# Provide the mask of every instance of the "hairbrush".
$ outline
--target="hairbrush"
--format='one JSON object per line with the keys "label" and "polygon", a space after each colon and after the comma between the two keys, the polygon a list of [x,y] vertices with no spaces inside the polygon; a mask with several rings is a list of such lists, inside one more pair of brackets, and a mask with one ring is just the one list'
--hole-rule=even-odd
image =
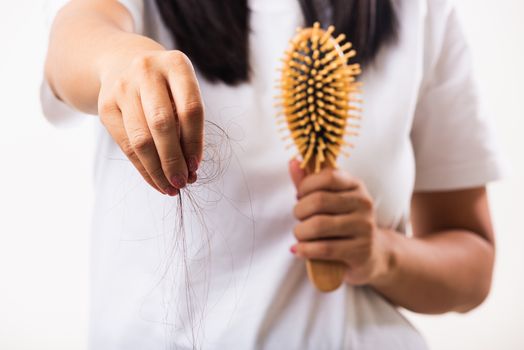
{"label": "hairbrush", "polygon": [[[289,47],[285,52],[279,85],[281,92],[277,99],[281,109],[279,122],[285,123],[290,134],[285,138],[291,138],[302,160],[300,165],[308,174],[320,172],[323,168],[337,168],[337,158],[340,153],[348,155],[343,149],[344,146],[353,147],[343,139],[347,136],[353,136],[358,134],[350,129],[358,128],[358,123],[351,123],[350,119],[359,119],[360,109],[357,105],[362,101],[358,99],[360,84],[355,78],[362,72],[359,63],[349,64],[350,59],[356,56],[356,52],[343,34],[334,37],[335,26],[330,26],[324,31],[318,22],[311,27],[303,29],[299,28],[296,35],[290,42]],[[338,262],[318,260],[307,260],[306,265],[309,278],[318,289],[325,292],[337,289],[342,283],[346,266]]]}

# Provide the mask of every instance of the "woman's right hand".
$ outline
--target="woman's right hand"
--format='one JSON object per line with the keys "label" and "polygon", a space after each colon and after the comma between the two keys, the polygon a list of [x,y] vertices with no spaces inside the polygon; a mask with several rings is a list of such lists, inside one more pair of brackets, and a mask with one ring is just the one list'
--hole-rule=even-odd
{"label": "woman's right hand", "polygon": [[174,196],[187,184],[195,181],[197,169],[202,157],[203,139],[204,110],[198,83],[190,60],[180,51],[153,50],[135,54],[128,60],[124,59],[107,66],[106,73],[102,75],[98,104],[98,111],[101,121],[117,144],[148,183],[162,193]]}

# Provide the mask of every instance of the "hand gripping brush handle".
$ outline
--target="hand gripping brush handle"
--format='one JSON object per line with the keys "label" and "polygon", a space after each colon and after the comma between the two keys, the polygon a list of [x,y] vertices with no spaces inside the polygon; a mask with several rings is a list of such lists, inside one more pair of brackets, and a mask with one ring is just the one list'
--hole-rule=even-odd
{"label": "hand gripping brush handle", "polygon": [[[321,29],[319,23],[315,23],[313,27],[298,30],[296,35],[290,42],[289,48],[285,52],[279,85],[281,91],[278,104],[281,108],[280,121],[287,124],[287,129],[302,159],[301,166],[307,174],[316,173],[325,168],[336,168],[338,154],[343,153],[342,146],[353,146],[344,140],[345,136],[357,135],[347,129],[358,127],[351,119],[359,119],[360,108],[355,105],[361,102],[356,96],[360,91],[360,85],[355,78],[362,72],[359,64],[351,64],[347,62],[357,54],[350,42],[344,43],[345,35],[332,36],[335,29],[332,25],[326,30]],[[320,290],[326,292],[336,290],[341,284],[347,267],[343,263],[319,260],[308,260],[306,264],[309,279]]]}

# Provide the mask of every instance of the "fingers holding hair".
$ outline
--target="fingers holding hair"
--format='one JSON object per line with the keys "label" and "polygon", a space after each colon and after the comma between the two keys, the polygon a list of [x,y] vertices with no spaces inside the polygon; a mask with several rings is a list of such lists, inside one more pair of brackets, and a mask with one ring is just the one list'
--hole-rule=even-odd
{"label": "fingers holding hair", "polygon": [[169,193],[159,187],[153,180],[147,171],[132,147],[124,126],[122,114],[116,103],[114,103],[100,109],[100,118],[110,135],[120,148],[126,157],[130,160],[133,165],[139,172],[146,182],[158,191],[164,194],[176,195],[176,191],[169,191]]}
{"label": "fingers holding hair", "polygon": [[173,98],[177,115],[180,125],[180,142],[190,176],[195,174],[202,157],[204,133],[204,110],[199,85],[192,65],[189,59],[184,54],[179,51],[170,51],[168,58],[170,68],[167,73],[167,77]]}
{"label": "fingers holding hair", "polygon": [[167,178],[171,185],[178,189],[182,188],[186,185],[188,177],[188,172],[185,158],[180,143],[180,135],[178,123],[169,92],[167,82],[163,76],[159,75],[154,75],[149,77],[141,86],[140,94],[141,98],[141,102],[147,124],[153,138],[158,155],[161,167],[165,178]]}
{"label": "fingers holding hair", "polygon": [[102,86],[99,96],[99,111],[104,124],[112,136],[148,183],[163,193],[176,194],[178,190],[195,181],[198,165],[202,158],[204,113],[199,87],[192,64],[184,54],[178,51],[153,51],[142,55],[138,55],[123,73]]}
{"label": "fingers holding hair", "polygon": [[173,194],[177,192],[165,176],[155,142],[154,137],[151,132],[144,114],[142,105],[138,93],[132,93],[125,97],[126,101],[123,101],[119,104],[122,111],[123,123],[129,144],[152,180],[162,191],[169,194]]}

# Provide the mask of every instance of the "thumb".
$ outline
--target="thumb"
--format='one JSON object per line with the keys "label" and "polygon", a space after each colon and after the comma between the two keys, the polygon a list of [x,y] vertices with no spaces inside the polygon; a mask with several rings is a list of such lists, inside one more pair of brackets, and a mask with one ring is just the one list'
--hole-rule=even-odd
{"label": "thumb", "polygon": [[306,175],[305,171],[301,168],[300,167],[300,162],[295,158],[293,158],[289,163],[289,172],[292,180],[297,190],[299,185],[305,177]]}

